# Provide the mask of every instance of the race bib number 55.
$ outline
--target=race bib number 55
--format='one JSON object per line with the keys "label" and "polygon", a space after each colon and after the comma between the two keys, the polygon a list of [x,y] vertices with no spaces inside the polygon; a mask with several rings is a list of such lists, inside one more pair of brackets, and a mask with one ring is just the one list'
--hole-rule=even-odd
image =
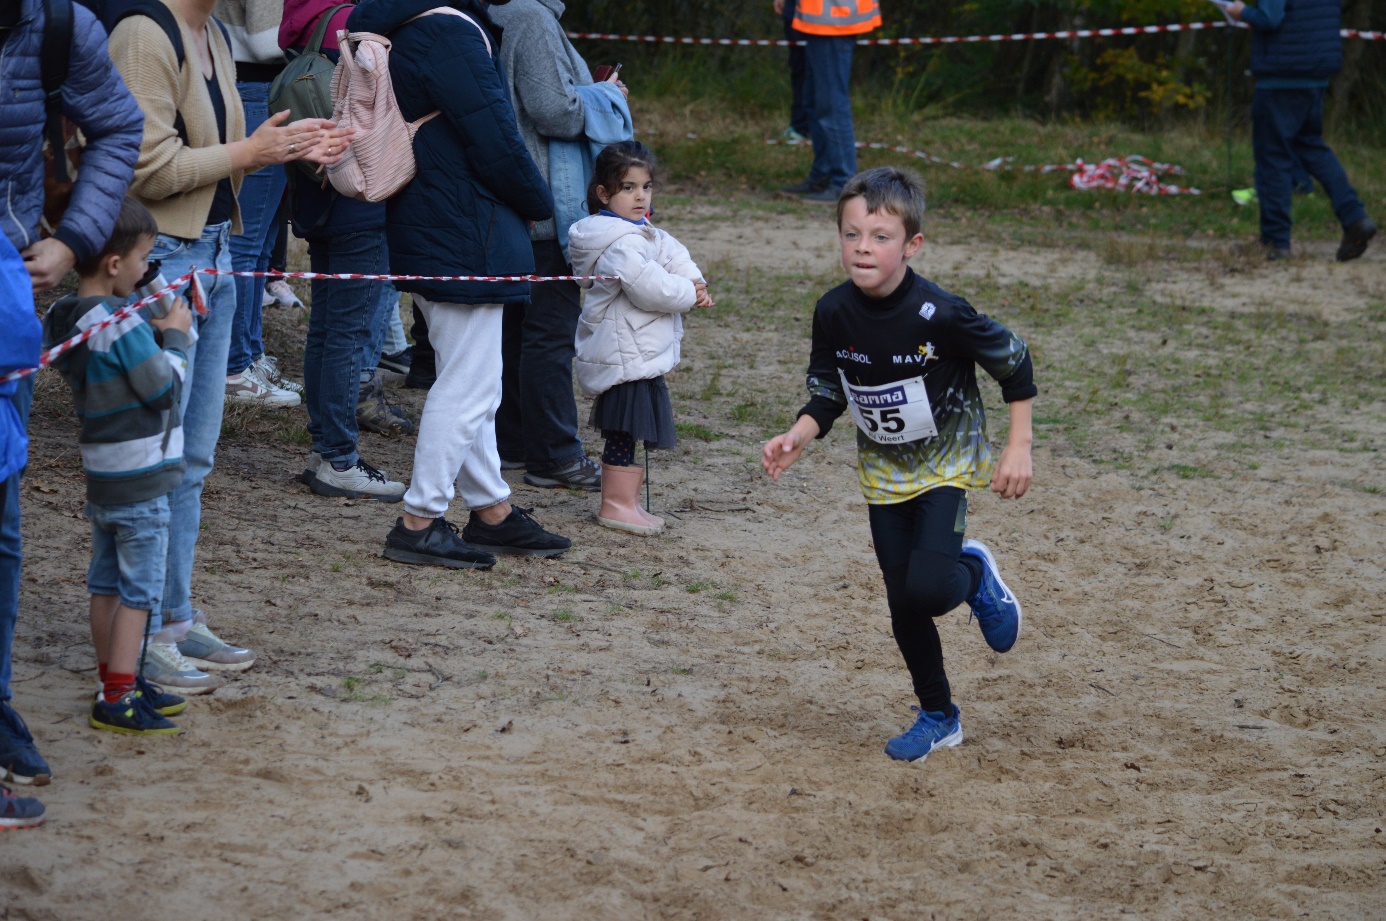
{"label": "race bib number 55", "polygon": [[853,418],[860,429],[872,440],[882,444],[899,444],[937,436],[936,427],[922,376],[881,386],[862,386],[849,383],[844,373],[839,368],[839,373]]}

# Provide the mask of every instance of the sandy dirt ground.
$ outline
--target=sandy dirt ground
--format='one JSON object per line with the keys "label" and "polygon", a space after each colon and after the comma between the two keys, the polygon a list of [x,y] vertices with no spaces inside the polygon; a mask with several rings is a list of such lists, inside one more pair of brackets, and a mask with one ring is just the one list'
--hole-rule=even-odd
{"label": "sandy dirt ground", "polygon": [[[725,435],[655,459],[654,505],[671,523],[655,540],[618,535],[593,523],[594,497],[515,486],[515,500],[576,542],[558,561],[505,559],[489,574],[402,567],[378,556],[399,507],[318,499],[294,481],[307,449],[264,434],[226,436],[206,495],[195,599],[224,637],[258,650],[260,662],[178,718],[188,733],[175,739],[134,740],[88,729],[84,711],[96,679],[85,628],[83,483],[66,396],[56,375],[41,380],[31,466],[24,488],[26,560],[14,694],[56,775],[40,793],[51,819],[43,829],[0,836],[0,919],[475,919],[1386,918],[1386,574],[1386,498],[1353,485],[1381,481],[1379,451],[1268,454],[1255,472],[1145,487],[1040,435],[1034,490],[1019,504],[974,495],[970,533],[990,543],[1026,609],[1025,632],[1011,654],[991,654],[963,607],[939,623],[968,740],[915,766],[888,761],[881,746],[911,720],[908,680],[892,640],[845,425],[775,485],[758,470],[761,427],[729,421],[728,408],[770,376],[797,399],[806,353],[805,331],[752,334],[709,313],[694,317],[673,387],[678,418]],[[1173,266],[1152,282],[1161,297],[1240,309],[1281,299],[1343,323],[1386,286],[1380,252],[1348,268],[1310,257],[1289,272],[1244,275],[1232,286],[1197,268]],[[703,263],[730,273],[781,269],[829,279],[836,261],[825,215],[725,215],[709,209],[671,217],[669,226]],[[932,240],[918,262],[953,278],[1102,278],[1116,271],[1082,248],[1016,250]],[[407,477],[413,441],[364,437],[366,457]],[[1386,407],[1361,409],[1364,437],[1383,443]],[[739,356],[711,389],[706,372],[724,355]],[[1190,457],[1216,457],[1217,444],[1184,444]]]}

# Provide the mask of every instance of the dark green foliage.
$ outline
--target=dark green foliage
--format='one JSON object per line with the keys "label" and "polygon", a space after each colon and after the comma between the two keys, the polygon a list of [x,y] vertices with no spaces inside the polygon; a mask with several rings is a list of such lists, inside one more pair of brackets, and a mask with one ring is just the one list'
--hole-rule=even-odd
{"label": "dark green foliage", "polygon": [[[1150,127],[1189,117],[1222,125],[1230,114],[1243,121],[1253,85],[1246,74],[1251,36],[1242,30],[1217,30],[1120,37],[928,46],[872,46],[857,50],[857,85],[885,96],[899,109],[950,114],[998,112],[1044,116],[1116,117]],[[876,38],[1022,33],[1219,20],[1219,13],[1205,0],[981,0],[952,4],[881,0],[885,25]],[[648,89],[698,97],[719,97],[742,108],[787,106],[784,48],[697,46],[579,40],[579,48],[592,64],[624,61],[629,82],[639,81]],[[780,20],[767,0],[688,0],[677,3],[596,0],[569,6],[563,24],[571,31],[692,37],[781,39]],[[1381,137],[1386,127],[1386,42],[1345,41],[1345,67],[1331,92],[1330,129],[1348,124]],[[1361,30],[1386,30],[1386,4],[1369,0],[1344,0],[1343,26]]]}

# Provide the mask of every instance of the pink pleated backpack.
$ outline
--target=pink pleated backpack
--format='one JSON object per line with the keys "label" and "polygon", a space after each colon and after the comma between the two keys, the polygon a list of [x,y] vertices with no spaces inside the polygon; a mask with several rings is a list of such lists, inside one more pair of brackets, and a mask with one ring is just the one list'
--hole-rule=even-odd
{"label": "pink pleated backpack", "polygon": [[[412,180],[417,170],[412,144],[420,127],[441,113],[437,110],[412,122],[405,120],[394,96],[389,68],[390,39],[378,33],[338,31],[340,56],[332,78],[333,120],[340,126],[355,128],[356,133],[341,161],[326,168],[329,181],[339,193],[363,201],[379,202],[390,198]],[[472,23],[481,32],[489,54],[493,54],[487,31],[466,14],[450,7],[436,7],[410,19],[406,24],[427,15],[440,14],[458,16]]]}

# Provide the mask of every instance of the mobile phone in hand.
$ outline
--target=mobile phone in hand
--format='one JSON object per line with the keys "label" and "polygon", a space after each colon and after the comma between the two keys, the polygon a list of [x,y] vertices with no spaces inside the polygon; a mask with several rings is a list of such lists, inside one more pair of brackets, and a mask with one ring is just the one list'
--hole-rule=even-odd
{"label": "mobile phone in hand", "polygon": [[622,66],[621,62],[614,65],[600,65],[593,74],[594,82],[602,82],[613,81],[618,76]]}

